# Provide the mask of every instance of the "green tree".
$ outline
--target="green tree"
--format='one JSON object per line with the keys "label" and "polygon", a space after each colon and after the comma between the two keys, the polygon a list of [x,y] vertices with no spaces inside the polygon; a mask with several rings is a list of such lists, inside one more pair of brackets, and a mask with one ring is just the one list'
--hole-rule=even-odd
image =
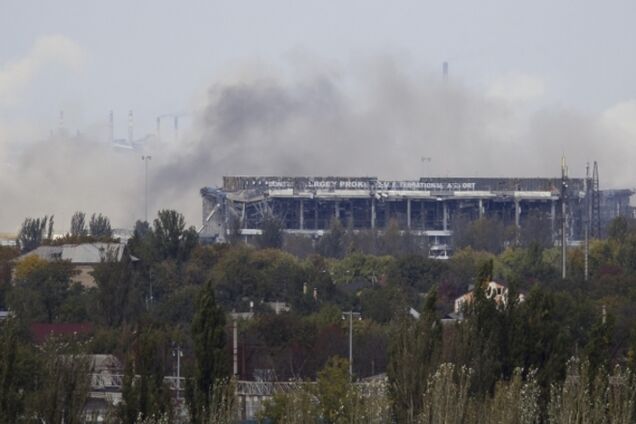
{"label": "green tree", "polygon": [[[16,240],[18,246],[23,253],[25,253],[35,249],[42,244],[43,240],[45,240],[45,233],[49,219],[46,215],[42,218],[26,218],[21,227]],[[52,223],[49,228],[49,235],[52,235]]]}
{"label": "green tree", "polygon": [[623,242],[626,238],[629,233],[630,229],[634,229],[634,221],[622,216],[618,216],[611,221],[608,226],[607,233],[609,238],[618,242]]}
{"label": "green tree", "polygon": [[12,318],[0,325],[0,423],[7,424],[18,422],[18,418],[24,414],[28,396],[35,388],[34,383],[40,364],[36,363],[30,347],[20,342],[18,323]]}
{"label": "green tree", "polygon": [[110,327],[117,326],[136,317],[143,306],[143,294],[138,284],[139,278],[134,272],[132,263],[129,255],[123,255],[121,262],[112,254],[108,254],[105,260],[94,267],[93,276],[97,285],[96,296],[97,306],[96,310],[97,320]]}
{"label": "green tree", "polygon": [[325,423],[333,424],[340,423],[349,423],[356,422],[356,407],[360,402],[360,396],[355,387],[351,382],[348,369],[349,365],[348,361],[339,357],[332,357],[318,374],[316,382],[316,393],[319,403],[320,414]]}
{"label": "green tree", "polygon": [[280,221],[273,216],[267,215],[263,221],[262,228],[262,233],[258,240],[258,244],[260,248],[269,248],[280,249],[283,244],[283,232],[282,227]]}
{"label": "green tree", "polygon": [[520,245],[525,246],[537,245],[543,248],[548,248],[553,245],[552,236],[552,229],[550,219],[537,210],[531,210],[522,225],[519,233]]}
{"label": "green tree", "polygon": [[34,394],[33,407],[33,416],[40,422],[59,424],[79,424],[84,422],[83,412],[90,388],[90,376],[91,364],[89,358],[79,350],[79,346],[74,345],[58,344],[53,341],[49,341],[44,346],[41,358],[40,385]]}
{"label": "green tree", "polygon": [[128,359],[126,364],[122,390],[123,401],[118,410],[119,419],[126,423],[136,423],[138,419],[144,420],[165,417],[169,419],[173,416],[170,389],[163,379],[166,374],[165,353],[169,348],[169,338],[165,329],[147,325],[138,335],[134,343],[133,353]]}
{"label": "green tree", "polygon": [[604,371],[608,369],[610,364],[613,333],[615,320],[613,315],[603,312],[601,317],[597,321],[591,329],[589,341],[585,347],[585,354],[590,366],[591,379],[593,380],[598,371]]}
{"label": "green tree", "polygon": [[[67,298],[71,284],[71,277],[74,273],[72,264],[66,261],[55,261],[49,262],[33,256],[24,259],[16,266],[15,277],[15,287],[10,291],[9,300],[11,308],[21,317],[28,320],[39,319],[44,319],[48,322],[53,322],[59,319],[62,306]],[[43,317],[37,315],[37,310],[43,310]]]}
{"label": "green tree", "polygon": [[130,253],[140,259],[143,265],[149,266],[152,263],[160,260],[159,253],[158,253],[153,230],[147,222],[143,222],[138,220],[135,224],[133,236],[128,240],[128,246]]}
{"label": "green tree", "polygon": [[7,294],[10,290],[12,285],[12,275],[13,261],[20,253],[18,249],[14,247],[0,246],[0,309],[6,309],[6,300]]}
{"label": "green tree", "polygon": [[88,234],[88,230],[86,226],[86,216],[84,212],[78,211],[73,214],[71,219],[70,228],[70,236],[77,238],[86,237]]}
{"label": "green tree", "polygon": [[225,316],[221,308],[216,304],[213,284],[209,281],[200,295],[192,325],[192,336],[195,356],[194,377],[190,389],[186,391],[191,417],[193,423],[204,423],[207,415],[213,412],[210,408],[213,406],[212,395],[215,391],[215,385],[220,384],[221,380],[229,376],[229,366],[226,349]]}
{"label": "green tree", "polygon": [[436,315],[435,305],[437,300],[434,288],[429,293],[419,319],[415,320],[405,313],[397,317],[389,347],[389,364],[387,370],[387,374],[389,381],[389,391],[394,413],[399,423],[414,423],[422,408],[422,403],[427,378],[436,367],[440,352],[441,338],[441,324]]}
{"label": "green tree", "polygon": [[464,248],[469,246],[476,250],[482,250],[494,253],[498,253],[502,251],[506,243],[515,240],[516,235],[507,228],[505,226],[502,220],[495,218],[480,218],[476,220],[472,220],[468,217],[458,216],[453,223],[453,244],[456,249]]}
{"label": "green tree", "polygon": [[112,231],[110,221],[108,217],[104,216],[101,213],[97,215],[95,214],[92,215],[89,223],[89,227],[91,236],[100,239],[110,239],[112,236]]}
{"label": "green tree", "polygon": [[347,248],[346,243],[346,231],[339,220],[337,218],[333,218],[330,223],[329,228],[325,235],[320,240],[318,246],[318,250],[320,254],[326,257],[339,258],[344,257]]}
{"label": "green tree", "polygon": [[184,216],[175,210],[160,210],[157,217],[154,221],[154,240],[157,251],[162,259],[172,258],[181,261],[187,260],[192,250],[198,244],[198,234],[193,226],[186,229]]}

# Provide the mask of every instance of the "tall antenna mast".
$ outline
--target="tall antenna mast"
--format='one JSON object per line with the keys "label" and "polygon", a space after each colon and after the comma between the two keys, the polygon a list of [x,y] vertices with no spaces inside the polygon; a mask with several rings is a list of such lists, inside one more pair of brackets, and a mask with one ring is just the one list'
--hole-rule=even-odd
{"label": "tall antenna mast", "polygon": [[567,185],[568,171],[565,156],[563,154],[561,162],[561,169],[562,173],[561,180],[561,238],[562,274],[562,279],[566,279],[567,275],[567,236],[566,232],[567,226],[566,203],[567,203],[567,191],[568,183]]}
{"label": "tall antenna mast", "polygon": [[595,160],[593,165],[592,184],[592,206],[591,229],[592,237],[597,238],[602,238],[601,229],[600,202],[600,193],[599,178],[598,165]]}
{"label": "tall antenna mast", "polygon": [[586,165],[586,176],[584,181],[585,195],[585,203],[586,209],[583,222],[584,224],[584,234],[585,238],[584,243],[584,281],[588,281],[589,277],[589,238],[591,218],[591,206],[592,202],[590,198],[592,193],[592,188],[590,183],[589,164],[588,162]]}

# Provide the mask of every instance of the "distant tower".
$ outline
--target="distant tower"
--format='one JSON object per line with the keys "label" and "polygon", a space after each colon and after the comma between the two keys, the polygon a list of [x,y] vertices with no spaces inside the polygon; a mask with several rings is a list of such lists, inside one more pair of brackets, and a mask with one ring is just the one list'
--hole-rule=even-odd
{"label": "distant tower", "polygon": [[585,211],[583,216],[584,234],[584,281],[588,281],[589,277],[589,247],[590,231],[591,219],[592,189],[591,185],[589,163],[586,163],[586,172],[584,181],[585,201]]}
{"label": "distant tower", "polygon": [[111,109],[109,116],[109,143],[113,143],[114,141],[114,113]]}
{"label": "distant tower", "polygon": [[601,227],[600,204],[600,193],[599,178],[598,165],[595,160],[593,165],[592,184],[592,200],[591,223],[591,231],[592,237],[597,238],[601,238]]}
{"label": "distant tower", "polygon": [[567,275],[567,212],[566,207],[568,190],[567,192],[568,184],[568,170],[566,162],[565,155],[563,155],[561,161],[561,169],[562,173],[561,178],[561,243],[562,275],[562,279],[566,279]]}
{"label": "distant tower", "polygon": [[129,111],[128,130],[128,136],[129,142],[132,146],[133,140],[133,135],[134,137],[133,130],[133,110]]}
{"label": "distant tower", "polygon": [[448,79],[449,67],[448,62],[444,61],[442,67],[443,75],[443,79],[446,80]]}
{"label": "distant tower", "polygon": [[161,140],[160,139],[161,137],[160,134],[160,125],[161,119],[162,118],[158,117],[156,119],[156,131],[157,139]]}
{"label": "distant tower", "polygon": [[60,110],[59,119],[59,132],[60,134],[64,132],[64,111],[62,110]]}

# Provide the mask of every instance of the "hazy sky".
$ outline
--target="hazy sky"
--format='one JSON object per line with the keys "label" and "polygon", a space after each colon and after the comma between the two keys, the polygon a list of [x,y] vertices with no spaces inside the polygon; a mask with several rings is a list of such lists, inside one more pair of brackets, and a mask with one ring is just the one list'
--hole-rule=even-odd
{"label": "hazy sky", "polygon": [[542,101],[583,110],[604,110],[615,104],[636,97],[636,2],[632,0],[615,1],[559,0],[512,1],[508,0],[454,1],[239,1],[62,1],[0,1],[0,69],[26,57],[40,38],[59,34],[78,46],[80,57],[75,68],[48,58],[15,95],[19,98],[7,109],[3,104],[2,113],[21,119],[34,119],[43,127],[56,125],[58,109],[66,109],[70,126],[82,127],[104,118],[112,108],[120,118],[118,132],[125,133],[125,113],[134,108],[139,134],[153,130],[155,115],[188,109],[195,96],[217,75],[238,62],[286,63],[290,56],[309,56],[320,61],[346,66],[350,60],[376,55],[390,55],[411,64],[440,70],[442,61],[449,60],[451,76],[468,85],[486,88],[509,75],[523,74],[541,81]]}
{"label": "hazy sky", "polygon": [[[126,137],[126,114],[134,109],[136,137],[153,132],[157,115],[178,112],[191,114],[187,154],[172,163],[156,151],[153,179],[176,192],[192,191],[187,199],[165,195],[166,205],[186,210],[190,222],[200,221],[197,189],[208,180],[205,160],[219,168],[210,172],[209,181],[223,173],[332,172],[336,167],[307,166],[301,151],[284,163],[280,154],[296,147],[298,138],[320,144],[320,137],[333,137],[335,147],[347,145],[364,150],[357,137],[379,138],[400,147],[400,139],[434,137],[441,141],[416,154],[435,156],[436,172],[481,175],[489,172],[467,168],[471,156],[444,163],[450,153],[461,156],[463,148],[488,159],[490,173],[557,174],[558,161],[540,155],[545,151],[556,157],[562,149],[575,158],[577,169],[606,152],[603,173],[607,185],[636,186],[632,167],[636,146],[636,1],[483,0],[479,1],[174,1],[58,1],[0,0],[0,179],[0,196],[14,203],[0,206],[0,230],[13,231],[23,217],[55,213],[65,222],[73,209],[108,212],[119,225],[130,225],[141,209],[138,199],[141,167],[137,157],[126,162],[106,151],[94,156],[64,142],[47,152],[39,143],[58,125],[59,110],[65,111],[65,127],[92,136],[106,132],[109,110],[115,111],[117,137]],[[351,167],[355,172],[413,178],[420,168],[399,166],[404,157],[396,155],[393,169]],[[270,168],[242,154],[264,139],[276,146]],[[122,187],[105,202],[98,195],[73,198],[75,191],[106,190],[104,180]],[[449,62],[452,94],[436,89],[444,60]],[[33,191],[46,186],[39,204],[19,194],[21,185]],[[224,155],[193,160],[214,147],[224,149]],[[447,101],[447,116],[437,117],[434,104]],[[125,204],[136,201],[129,211],[114,210],[113,204]],[[227,149],[234,136],[246,150]],[[253,130],[251,134],[237,133],[236,123]],[[526,149],[531,157],[512,158]],[[96,168],[105,176],[90,179]],[[180,179],[182,183],[169,188],[171,179]],[[339,109],[337,122],[328,114]],[[511,164],[497,168],[504,158]],[[322,131],[333,124],[331,134]],[[570,144],[581,137],[585,143]]]}

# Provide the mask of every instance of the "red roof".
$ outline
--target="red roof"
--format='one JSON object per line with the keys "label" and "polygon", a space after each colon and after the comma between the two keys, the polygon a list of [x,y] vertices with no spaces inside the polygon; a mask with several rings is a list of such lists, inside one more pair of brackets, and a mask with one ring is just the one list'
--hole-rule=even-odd
{"label": "red roof", "polygon": [[57,323],[53,324],[47,323],[33,323],[30,327],[32,337],[34,342],[38,344],[45,342],[50,336],[63,337],[70,337],[80,335],[86,335],[92,333],[93,329],[93,325],[89,323]]}

